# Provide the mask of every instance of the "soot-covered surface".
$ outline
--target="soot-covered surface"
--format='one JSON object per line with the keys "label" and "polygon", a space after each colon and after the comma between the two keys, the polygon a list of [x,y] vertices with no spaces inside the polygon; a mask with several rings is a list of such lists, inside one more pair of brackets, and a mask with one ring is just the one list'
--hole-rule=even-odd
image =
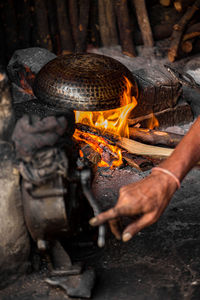
{"label": "soot-covered surface", "polygon": [[[104,249],[88,248],[74,252],[74,256],[78,259],[85,261],[87,266],[95,267],[97,275],[97,280],[92,299],[97,300],[117,300],[134,299],[138,300],[145,299],[159,300],[186,299],[194,300],[199,299],[200,289],[200,189],[199,180],[200,182],[200,169],[196,168],[190,172],[183,182],[180,190],[176,192],[170,204],[164,214],[157,223],[139,233],[132,241],[124,244],[116,240],[108,233],[107,243]],[[43,280],[47,276],[45,268],[41,271],[30,274],[21,278],[16,282],[0,292],[0,300],[9,300],[13,299],[18,300],[31,300],[40,299],[44,300],[69,299],[60,289],[50,288]],[[130,182],[136,181],[148,173],[141,173],[129,167],[123,169],[101,173],[97,172],[93,186],[98,200],[104,207],[108,207],[116,201],[119,187]]]}

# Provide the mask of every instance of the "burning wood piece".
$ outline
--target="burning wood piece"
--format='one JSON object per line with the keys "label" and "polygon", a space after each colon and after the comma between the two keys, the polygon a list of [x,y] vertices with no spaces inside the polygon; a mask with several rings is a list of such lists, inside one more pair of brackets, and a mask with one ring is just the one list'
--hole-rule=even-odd
{"label": "burning wood piece", "polygon": [[163,145],[171,147],[176,147],[177,145],[183,137],[183,135],[176,134],[168,132],[161,131],[148,129],[143,129],[134,127],[130,127],[129,130],[129,135],[131,139],[153,145]]}
{"label": "burning wood piece", "polygon": [[111,141],[106,140],[102,137],[94,134],[83,132],[77,129],[76,130],[73,136],[77,141],[79,141],[87,143],[96,151],[101,155],[101,161],[98,165],[98,166],[105,167],[109,167],[120,166],[122,163],[122,158],[121,151],[118,147],[113,145]]}
{"label": "burning wood piece", "polygon": [[200,8],[200,0],[196,0],[192,6],[187,8],[187,10],[178,23],[174,25],[174,30],[171,37],[172,40],[170,48],[168,52],[168,58],[170,62],[174,62],[174,61],[176,58],[177,57],[180,44],[183,33],[187,24],[193,16],[196,11]]}
{"label": "burning wood piece", "polygon": [[164,148],[156,146],[148,145],[125,138],[122,137],[118,142],[116,142],[117,145],[122,148],[133,154],[143,155],[161,157],[166,157],[170,156],[173,151],[173,149],[168,148]]}
{"label": "burning wood piece", "polygon": [[145,0],[133,0],[133,2],[134,6],[135,6],[138,23],[142,34],[144,45],[145,46],[149,47],[153,47],[154,44],[152,32],[149,20],[145,3]]}
{"label": "burning wood piece", "polygon": [[76,123],[76,127],[77,129],[86,133],[92,134],[94,135],[103,137],[110,145],[114,145],[114,144],[118,139],[119,141],[119,136],[112,133],[112,134],[108,132],[103,132],[99,130],[100,129],[88,125],[84,125],[79,123]]}
{"label": "burning wood piece", "polygon": [[86,144],[85,145],[81,147],[81,152],[84,153],[80,156],[84,155],[83,156],[90,161],[93,165],[97,165],[101,160],[101,155],[93,149],[90,145]]}
{"label": "burning wood piece", "polygon": [[122,151],[122,155],[123,159],[127,162],[128,165],[140,171],[145,171],[151,169],[154,165],[152,161],[152,160],[143,156],[137,156],[130,153],[126,151]]}
{"label": "burning wood piece", "polygon": [[122,52],[126,55],[133,57],[137,56],[136,55],[132,37],[132,31],[130,25],[130,21],[128,9],[127,4],[127,0],[119,0],[115,1],[115,8],[116,12],[120,38],[122,48]]}
{"label": "burning wood piece", "polygon": [[[156,130],[138,128],[134,127],[129,127],[129,138],[153,145],[163,145],[171,147],[176,147],[177,145],[183,137],[183,135],[176,134],[168,132]],[[77,123],[75,127],[84,132],[93,134],[97,136],[102,136],[108,143],[113,145],[119,140],[119,136],[106,132],[102,133],[101,131],[96,128],[95,128]]]}

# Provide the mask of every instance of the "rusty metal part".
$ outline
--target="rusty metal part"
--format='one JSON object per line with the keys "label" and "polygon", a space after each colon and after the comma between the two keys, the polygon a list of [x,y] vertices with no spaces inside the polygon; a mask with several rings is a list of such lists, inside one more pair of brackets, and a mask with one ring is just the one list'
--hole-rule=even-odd
{"label": "rusty metal part", "polygon": [[132,96],[138,97],[138,89],[136,81],[132,74],[123,64],[112,58],[106,56],[95,54],[89,54],[76,54],[59,56],[48,63],[43,67],[37,75],[34,84],[33,90],[37,98],[58,107],[63,107],[63,109],[72,109],[80,111],[97,111],[114,109],[126,104],[122,100],[123,94],[127,87],[126,77],[133,84],[132,91]]}
{"label": "rusty metal part", "polygon": [[[66,198],[66,191],[63,187],[63,182],[62,177],[58,175],[58,176],[51,180],[38,187],[32,187],[33,192],[33,196],[31,192],[30,182],[22,179],[22,191],[24,211],[25,218],[28,229],[32,237],[37,243],[41,250],[46,250],[46,243],[42,241],[48,240],[55,237],[57,234],[63,230],[68,230],[69,228],[68,220],[66,211],[66,207],[64,197]],[[53,195],[48,194],[45,198],[45,192],[49,190],[50,189]],[[33,197],[35,194],[38,196],[37,198]],[[59,196],[57,193],[59,189]]]}
{"label": "rusty metal part", "polygon": [[[81,180],[83,191],[84,194],[92,208],[95,216],[101,213],[101,211],[92,193],[90,186],[91,177],[91,173],[90,169],[86,169],[81,171]],[[105,225],[100,225],[99,228],[98,236],[98,240],[97,243],[99,247],[104,247],[105,243]]]}
{"label": "rusty metal part", "polygon": [[72,297],[89,298],[91,297],[91,292],[95,282],[95,276],[96,278],[95,272],[91,269],[87,269],[89,270],[84,270],[82,274],[77,275],[62,277],[56,277],[46,278],[45,281],[47,283],[51,286],[54,287],[58,287],[64,290],[68,296]]}

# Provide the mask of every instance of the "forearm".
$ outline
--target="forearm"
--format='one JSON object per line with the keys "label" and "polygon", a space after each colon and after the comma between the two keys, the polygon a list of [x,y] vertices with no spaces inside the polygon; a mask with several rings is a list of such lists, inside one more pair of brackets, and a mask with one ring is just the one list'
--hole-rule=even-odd
{"label": "forearm", "polygon": [[186,135],[181,141],[173,152],[171,156],[158,166],[166,169],[170,171],[181,181],[190,170],[196,165],[199,160],[200,162],[200,117],[198,117],[194,124],[192,126],[189,131]]}

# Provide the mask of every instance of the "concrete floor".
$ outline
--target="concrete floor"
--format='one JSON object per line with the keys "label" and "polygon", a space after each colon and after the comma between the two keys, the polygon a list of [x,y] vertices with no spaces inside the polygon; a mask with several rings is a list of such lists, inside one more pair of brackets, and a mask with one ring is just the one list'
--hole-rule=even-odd
{"label": "concrete floor", "polygon": [[[125,300],[129,299],[140,300],[146,299],[151,300],[173,300],[186,299],[191,300],[200,299],[200,201],[199,197],[200,193],[200,169],[195,168],[188,175],[183,182],[180,190],[176,192],[170,204],[164,214],[157,223],[139,233],[133,240],[127,243],[123,244],[117,241],[108,233],[107,243],[104,249],[100,250],[96,248],[87,248],[76,253],[76,259],[85,261],[86,265],[94,267],[97,275],[97,281],[92,295],[92,299],[97,300]],[[58,288],[50,288],[43,280],[46,276],[45,269],[40,272],[33,273],[21,278],[15,283],[0,292],[0,300],[19,300],[34,300],[38,299],[47,300],[57,300],[70,299]],[[148,173],[141,173],[129,167],[120,170],[110,171],[104,174],[97,173],[93,186],[98,200],[104,207],[108,207],[116,201],[119,187],[130,182],[138,180]]]}

